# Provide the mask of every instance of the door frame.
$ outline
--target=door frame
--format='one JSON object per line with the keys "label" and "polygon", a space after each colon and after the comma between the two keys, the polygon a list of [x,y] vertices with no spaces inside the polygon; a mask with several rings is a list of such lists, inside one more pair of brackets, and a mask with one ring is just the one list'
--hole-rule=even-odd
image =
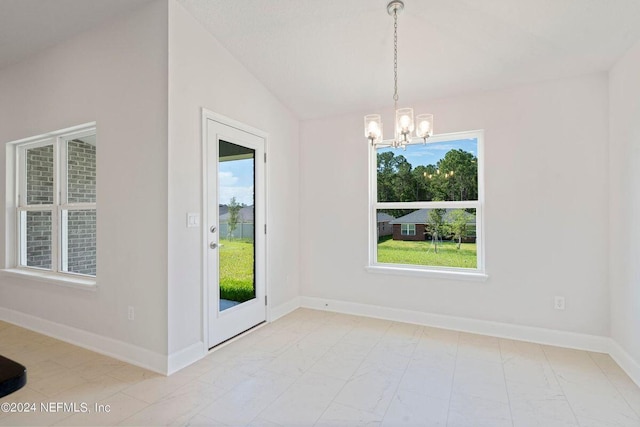
{"label": "door frame", "polygon": [[[209,305],[208,267],[209,241],[208,217],[209,211],[208,202],[208,181],[207,177],[208,165],[208,130],[207,121],[211,120],[264,139],[264,146],[265,160],[268,147],[268,133],[207,109],[203,107],[201,113],[201,154],[202,162],[201,181],[202,185],[201,204],[201,284],[202,310],[202,340],[205,345],[205,354],[210,351],[209,334],[209,323],[211,312]],[[270,294],[270,284],[268,278],[269,258],[267,234],[265,235],[264,254],[264,275],[265,297]],[[265,224],[268,224],[268,165],[264,159],[264,205]],[[267,298],[265,307],[266,313],[266,321],[269,322],[271,318],[271,301]]]}

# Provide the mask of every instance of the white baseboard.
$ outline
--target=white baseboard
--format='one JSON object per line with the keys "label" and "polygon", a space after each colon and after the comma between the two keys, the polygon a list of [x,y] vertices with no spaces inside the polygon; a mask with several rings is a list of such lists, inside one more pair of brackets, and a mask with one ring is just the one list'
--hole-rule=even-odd
{"label": "white baseboard", "polygon": [[69,343],[146,369],[165,375],[167,374],[167,356],[143,348],[135,345],[65,325],[57,323],[24,313],[0,307],[0,319],[7,322]]}
{"label": "white baseboard", "polygon": [[[599,336],[473,319],[356,303],[311,297],[296,297],[287,302],[271,309],[269,321],[274,321],[301,307],[390,320],[511,339],[597,352],[608,353],[629,376],[640,387],[640,364],[635,360],[616,342],[608,337]],[[207,352],[203,342],[197,342],[186,348],[167,356],[121,341],[5,308],[0,307],[0,320],[8,322],[61,340],[168,376],[206,356]]]}
{"label": "white baseboard", "polygon": [[614,360],[627,374],[640,388],[640,364],[619,344],[615,340],[611,339],[610,348],[609,354]]}
{"label": "white baseboard", "polygon": [[608,353],[636,384],[640,387],[640,363],[629,354],[616,341],[609,337],[592,335],[489,321],[435,314],[335,300],[310,297],[300,297],[300,303],[301,307],[390,320],[490,336],[532,342],[547,345],[604,353]]}
{"label": "white baseboard", "polygon": [[301,297],[301,307],[330,311],[422,325],[427,326],[504,338],[597,352],[609,353],[610,345],[610,338],[606,337],[525,326],[437,314],[427,313],[408,310],[310,297]]}
{"label": "white baseboard", "polygon": [[168,360],[167,375],[170,375],[196,362],[206,356],[207,353],[204,342],[200,341],[169,355]]}
{"label": "white baseboard", "polygon": [[300,297],[296,297],[284,303],[270,309],[269,312],[269,317],[268,321],[272,322],[286,315],[300,307]]}

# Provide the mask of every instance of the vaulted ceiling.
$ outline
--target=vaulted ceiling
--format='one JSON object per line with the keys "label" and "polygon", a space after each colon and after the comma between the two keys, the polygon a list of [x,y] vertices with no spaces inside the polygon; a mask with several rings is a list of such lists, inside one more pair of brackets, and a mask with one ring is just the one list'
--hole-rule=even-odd
{"label": "vaulted ceiling", "polygon": [[[433,99],[508,87],[538,81],[608,70],[622,54],[640,39],[640,0],[405,0],[406,7],[399,17],[399,85],[401,104],[411,104]],[[393,89],[392,19],[386,12],[386,0],[177,0],[193,15],[258,79],[300,118],[311,118],[357,111],[369,111],[391,106]],[[0,0],[0,68],[16,62],[35,52],[45,49],[150,0]]]}
{"label": "vaulted ceiling", "polygon": [[142,5],[151,0],[0,0],[0,68],[13,64],[33,54],[55,45],[75,35],[88,30],[117,15]]}
{"label": "vaulted ceiling", "polygon": [[[640,0],[404,0],[405,8],[399,17],[399,85],[401,104],[513,86],[525,83],[608,70],[616,60],[640,38]],[[178,0],[242,63],[296,114],[303,119],[392,106],[393,89],[393,21],[386,11],[387,0]]]}

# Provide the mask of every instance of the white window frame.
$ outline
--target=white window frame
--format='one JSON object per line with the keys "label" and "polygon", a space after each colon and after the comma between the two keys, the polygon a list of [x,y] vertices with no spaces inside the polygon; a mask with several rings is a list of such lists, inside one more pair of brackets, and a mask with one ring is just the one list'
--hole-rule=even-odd
{"label": "white window frame", "polygon": [[[404,236],[415,236],[416,234],[416,224],[400,224],[401,226],[401,235]],[[406,227],[406,232],[402,229]]]}
{"label": "white window frame", "polygon": [[[485,268],[484,203],[484,130],[476,130],[435,135],[426,140],[428,144],[464,139],[477,139],[478,176],[478,201],[384,202],[377,202],[377,149],[389,146],[391,141],[387,140],[374,144],[369,144],[369,263],[366,269],[372,273],[379,273],[412,276],[422,276],[442,278],[483,281],[488,278]],[[439,208],[461,209],[472,208],[476,210],[476,234],[477,264],[476,269],[448,267],[377,263],[377,247],[378,243],[376,222],[378,209],[422,209],[424,208],[430,209]],[[423,140],[415,138],[410,144],[423,144]]]}
{"label": "white window frame", "polygon": [[[64,129],[46,134],[7,143],[7,158],[14,158],[14,164],[7,168],[7,180],[14,183],[12,197],[8,194],[7,201],[13,199],[13,210],[8,202],[7,210],[8,216],[6,225],[7,235],[12,242],[8,242],[4,274],[29,276],[37,280],[73,286],[92,287],[96,285],[97,276],[65,271],[68,267],[66,242],[62,235],[65,231],[63,225],[67,211],[93,210],[97,212],[97,202],[69,203],[68,199],[67,162],[67,141],[97,134],[96,122],[82,125]],[[53,161],[54,175],[52,204],[27,204],[26,190],[27,180],[26,154],[27,150],[48,145],[53,145]],[[52,224],[51,249],[51,269],[40,268],[26,265],[26,222],[20,218],[30,211],[50,211]]]}

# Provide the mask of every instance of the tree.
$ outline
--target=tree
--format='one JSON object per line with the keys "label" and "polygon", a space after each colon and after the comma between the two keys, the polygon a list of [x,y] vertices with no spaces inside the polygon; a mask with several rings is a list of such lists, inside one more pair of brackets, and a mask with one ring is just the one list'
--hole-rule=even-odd
{"label": "tree", "polygon": [[453,234],[453,238],[458,240],[457,245],[457,249],[460,249],[461,243],[462,238],[466,236],[467,229],[468,215],[463,209],[457,209],[450,212],[450,229]]}
{"label": "tree", "polygon": [[444,158],[438,161],[437,167],[442,172],[439,174],[454,172],[452,176],[450,176],[444,180],[442,189],[440,196],[445,197],[444,200],[477,200],[478,195],[477,180],[477,159],[472,153],[459,149],[447,151]]}
{"label": "tree", "polygon": [[396,171],[394,165],[394,154],[391,152],[377,153],[377,181],[378,201],[393,201],[394,195],[394,190],[392,180]]}
{"label": "tree", "polygon": [[242,205],[238,204],[235,197],[232,197],[228,206],[228,210],[229,216],[227,224],[228,224],[228,237],[230,240],[233,236],[233,233],[237,227],[240,215],[240,210]]}
{"label": "tree", "polygon": [[[392,152],[377,153],[377,173],[378,201],[383,202],[410,202],[416,200],[416,180],[412,172],[412,166],[403,155],[396,155]],[[385,210],[385,212],[395,217],[401,216],[405,214],[403,210]]]}
{"label": "tree", "polygon": [[445,223],[445,219],[446,209],[430,209],[428,213],[427,220],[426,224],[428,232],[431,236],[432,240],[432,244],[434,248],[434,252],[438,254],[438,241],[441,240],[443,235],[447,233],[447,224]]}

